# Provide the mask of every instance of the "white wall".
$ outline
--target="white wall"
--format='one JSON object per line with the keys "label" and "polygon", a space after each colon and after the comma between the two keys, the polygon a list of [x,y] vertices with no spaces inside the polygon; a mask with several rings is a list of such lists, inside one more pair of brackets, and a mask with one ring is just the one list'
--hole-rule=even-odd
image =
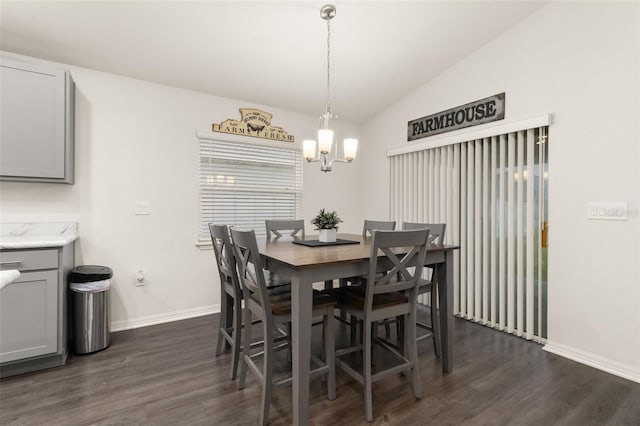
{"label": "white wall", "polygon": [[[0,221],[8,222],[78,221],[80,237],[76,252],[76,263],[109,265],[114,270],[112,320],[116,329],[209,312],[216,309],[220,301],[218,276],[214,264],[213,252],[201,250],[195,245],[199,225],[198,198],[198,142],[195,131],[210,131],[212,123],[239,117],[239,107],[255,107],[273,113],[273,125],[281,126],[296,137],[296,144],[301,145],[302,139],[314,137],[318,122],[316,117],[237,100],[227,99],[71,66],[60,65],[70,70],[76,84],[75,147],[76,185],[0,182]],[[329,175],[321,173],[317,163],[304,165],[303,215],[307,222],[307,231],[312,232],[311,217],[322,207],[337,210],[345,222],[343,229],[359,232],[361,228],[357,184],[361,162],[357,159],[352,165],[337,164]],[[151,208],[150,216],[135,216],[134,211],[136,200],[149,200]],[[148,286],[135,287],[135,273],[139,268],[146,271]],[[358,136],[359,127],[342,122],[342,134]],[[35,62],[40,60],[2,53]],[[317,105],[320,114],[324,105]]]}
{"label": "white wall", "polygon": [[[409,120],[504,91],[506,95],[506,123],[546,113],[552,113],[554,122],[550,128],[550,189],[549,200],[550,242],[548,267],[549,291],[549,350],[640,382],[640,231],[638,212],[640,189],[639,120],[640,80],[640,4],[616,2],[554,2],[543,8],[476,52],[400,101],[363,126],[363,146],[361,158],[367,165],[363,181],[363,211],[382,218],[388,215],[388,163],[384,153],[390,148],[406,145],[406,124]],[[587,201],[628,201],[631,210],[629,222],[586,220]]]}

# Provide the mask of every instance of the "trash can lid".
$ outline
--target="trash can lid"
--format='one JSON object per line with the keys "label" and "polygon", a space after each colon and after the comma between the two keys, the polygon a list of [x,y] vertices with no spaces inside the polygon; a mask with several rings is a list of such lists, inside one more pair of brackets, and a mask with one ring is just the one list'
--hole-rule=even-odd
{"label": "trash can lid", "polygon": [[69,278],[71,283],[82,283],[105,280],[110,278],[113,276],[113,272],[111,268],[105,266],[93,265],[83,265],[74,267],[71,271]]}

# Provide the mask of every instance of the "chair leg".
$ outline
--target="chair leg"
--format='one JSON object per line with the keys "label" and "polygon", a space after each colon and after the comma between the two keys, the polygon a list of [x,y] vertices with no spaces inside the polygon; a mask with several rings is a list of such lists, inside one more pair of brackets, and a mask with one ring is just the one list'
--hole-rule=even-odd
{"label": "chair leg", "polygon": [[403,316],[400,316],[396,317],[397,324],[396,325],[396,330],[398,342],[401,342],[404,337],[404,318]]}
{"label": "chair leg", "polygon": [[[225,326],[228,331],[233,325],[233,316],[236,305],[235,302],[235,297],[227,293],[227,306],[225,322]],[[231,348],[231,343],[225,339],[227,347]]]}
{"label": "chair leg", "polygon": [[287,322],[286,326],[287,330],[287,362],[291,363],[292,361],[292,324],[291,322]]}
{"label": "chair leg", "polygon": [[262,408],[260,418],[260,424],[266,426],[269,421],[269,415],[271,396],[273,377],[273,360],[274,356],[273,343],[273,334],[274,330],[271,324],[268,324],[268,320],[263,322],[264,338],[264,354],[263,367],[262,400]]}
{"label": "chair leg", "polygon": [[[227,295],[223,290],[221,301],[221,308],[219,320],[219,325],[217,342],[216,349],[216,356],[220,355],[223,349],[223,345],[225,345],[226,341],[222,332],[221,331],[226,328],[227,314],[228,304]],[[220,284],[224,287],[224,282]]]}
{"label": "chair leg", "polygon": [[354,317],[351,318],[350,327],[350,342],[351,346],[355,345],[357,341],[357,326],[359,321]]}
{"label": "chair leg", "polygon": [[434,283],[431,290],[431,307],[430,312],[432,331],[432,336],[434,347],[435,354],[439,358],[441,355],[441,340],[440,325],[440,321],[437,308],[437,302],[438,296],[437,283]]}
{"label": "chair leg", "polygon": [[325,357],[325,362],[329,369],[327,380],[328,396],[328,400],[335,400],[336,396],[336,379],[335,356],[334,320],[334,310],[331,306],[324,317],[324,331]]}
{"label": "chair leg", "polygon": [[238,365],[239,361],[241,344],[242,332],[242,309],[240,301],[234,297],[233,327],[233,331],[232,360],[232,367],[231,380],[235,380],[237,377]]}
{"label": "chair leg", "polygon": [[374,366],[376,365],[376,356],[375,358],[376,350],[376,342],[378,337],[379,323],[372,323],[371,326],[371,365]]}
{"label": "chair leg", "polygon": [[421,399],[421,384],[418,370],[417,351],[416,328],[416,321],[415,314],[411,315],[406,315],[405,326],[404,324],[408,358],[413,365],[411,373],[412,373],[411,379],[414,396],[417,399]]}
{"label": "chair leg", "polygon": [[399,325],[398,342],[398,347],[401,355],[407,357],[407,339],[405,334],[407,330],[406,325],[405,316],[398,316],[397,319]]}
{"label": "chair leg", "polygon": [[[347,287],[347,280],[343,278],[342,278],[340,279],[339,280],[339,286],[340,288]],[[339,317],[343,320],[346,321],[347,317],[347,314],[343,311],[345,310],[340,309]],[[351,321],[352,324],[354,320],[354,319],[352,316]]]}
{"label": "chair leg", "polygon": [[252,315],[250,309],[247,307],[245,307],[244,312],[244,342],[243,347],[242,358],[240,364],[240,375],[238,383],[238,389],[243,389],[245,385],[246,376],[247,370],[247,365],[251,352],[252,319]]}
{"label": "chair leg", "polygon": [[[396,317],[396,319],[399,325],[398,328],[399,332],[398,333],[398,349],[400,354],[404,357],[408,359],[409,348],[407,347],[409,341],[407,337],[406,317],[403,315]],[[404,377],[407,375],[407,371],[403,371],[399,374]],[[415,343],[417,344],[417,340]]]}
{"label": "chair leg", "polygon": [[365,415],[366,419],[370,422],[373,421],[372,394],[372,384],[371,380],[372,372],[371,374],[372,364],[371,353],[372,337],[371,333],[372,329],[371,324],[367,322],[362,328],[363,334],[363,379],[364,393]]}
{"label": "chair leg", "polygon": [[333,280],[326,280],[324,283],[324,288],[325,290],[332,289],[333,287]]}
{"label": "chair leg", "polygon": [[387,338],[389,338],[391,334],[390,325],[388,320],[385,320],[384,322],[385,330],[385,334]]}

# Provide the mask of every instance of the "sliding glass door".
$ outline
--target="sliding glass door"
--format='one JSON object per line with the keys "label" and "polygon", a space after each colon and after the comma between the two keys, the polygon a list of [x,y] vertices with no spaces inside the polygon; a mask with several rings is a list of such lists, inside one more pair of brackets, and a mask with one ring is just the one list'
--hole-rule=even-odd
{"label": "sliding glass door", "polygon": [[390,218],[398,222],[407,221],[431,223],[446,222],[447,226],[445,242],[460,245],[454,270],[454,312],[461,317],[532,340],[540,341],[546,338],[547,280],[547,260],[548,128],[543,126],[390,156]]}

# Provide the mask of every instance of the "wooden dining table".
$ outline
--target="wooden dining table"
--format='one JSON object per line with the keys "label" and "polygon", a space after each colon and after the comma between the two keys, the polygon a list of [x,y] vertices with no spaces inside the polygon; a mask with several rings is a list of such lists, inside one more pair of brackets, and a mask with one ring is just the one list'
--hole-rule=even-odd
{"label": "wooden dining table", "polygon": [[[309,247],[293,243],[291,237],[259,241],[259,249],[266,268],[284,278],[291,280],[292,286],[292,369],[293,421],[295,425],[308,425],[310,353],[311,353],[312,301],[312,283],[367,274],[372,238],[353,234],[338,234],[338,239],[357,241],[356,244]],[[429,244],[425,262],[427,266],[438,265],[437,274],[442,352],[442,367],[444,374],[453,370],[451,332],[453,319],[452,312],[453,286],[453,252],[459,246]],[[317,236],[306,236],[307,240],[317,240]]]}

